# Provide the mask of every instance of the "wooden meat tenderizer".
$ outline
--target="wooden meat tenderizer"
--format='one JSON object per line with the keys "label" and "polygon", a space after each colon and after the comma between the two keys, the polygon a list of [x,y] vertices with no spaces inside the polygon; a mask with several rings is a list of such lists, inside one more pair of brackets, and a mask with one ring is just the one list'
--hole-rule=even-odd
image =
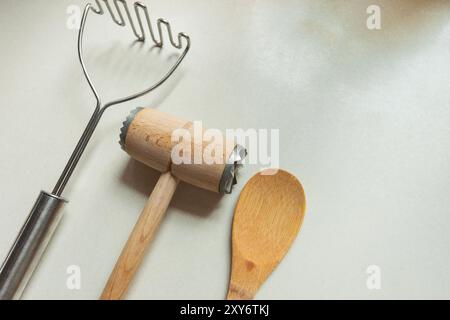
{"label": "wooden meat tenderizer", "polygon": [[[162,173],[141,214],[112,272],[101,296],[105,300],[114,300],[123,298],[129,285],[143,258],[146,250],[150,243],[167,209],[173,195],[180,180],[214,192],[231,193],[232,187],[236,182],[235,174],[237,166],[246,155],[246,151],[242,146],[221,141],[210,142],[195,138],[193,122],[180,119],[152,108],[138,108],[132,112],[125,122],[121,132],[120,142],[124,150],[135,159],[157,170]],[[222,163],[207,164],[202,161],[202,163],[189,164],[185,163],[175,164],[172,160],[172,152],[179,141],[172,142],[172,133],[178,129],[186,129],[190,134],[190,157],[193,161],[195,150],[201,152],[207,148],[219,145],[217,150],[221,150]],[[223,144],[229,144],[226,148]]]}

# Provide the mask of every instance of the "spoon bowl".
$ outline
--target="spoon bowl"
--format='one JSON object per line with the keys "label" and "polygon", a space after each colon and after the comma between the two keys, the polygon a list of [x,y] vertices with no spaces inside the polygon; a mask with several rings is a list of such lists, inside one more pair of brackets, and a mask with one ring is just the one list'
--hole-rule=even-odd
{"label": "spoon bowl", "polygon": [[304,190],[301,184],[295,176],[283,170],[275,170],[271,169],[262,172],[251,178],[244,188],[239,198],[235,211],[232,234],[232,268],[227,300],[245,300],[252,299],[260,287],[284,257],[298,233],[302,224],[306,207]]}

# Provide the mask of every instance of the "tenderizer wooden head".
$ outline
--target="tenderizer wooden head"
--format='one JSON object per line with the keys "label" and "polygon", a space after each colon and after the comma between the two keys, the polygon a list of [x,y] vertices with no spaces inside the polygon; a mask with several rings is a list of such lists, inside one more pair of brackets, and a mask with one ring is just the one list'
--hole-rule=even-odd
{"label": "tenderizer wooden head", "polygon": [[[237,163],[245,157],[246,150],[232,141],[218,139],[211,141],[202,138],[205,129],[200,128],[203,132],[196,132],[199,128],[195,128],[193,122],[181,119],[155,109],[147,108],[138,108],[131,113],[122,127],[120,141],[123,149],[135,159],[161,172],[171,171],[172,175],[181,180],[201,188],[216,192],[231,193],[232,187],[235,182],[235,172]],[[189,163],[173,163],[172,154],[179,156],[178,152],[182,143],[180,136],[181,132],[189,135],[184,143],[190,147],[183,150],[188,153]],[[218,163],[208,164],[202,157],[202,153],[206,157],[213,149],[220,150],[220,154],[215,156]],[[201,158],[194,159],[195,154]],[[178,131],[178,137],[174,134],[179,130],[185,131]],[[199,159],[201,163],[194,163]]]}

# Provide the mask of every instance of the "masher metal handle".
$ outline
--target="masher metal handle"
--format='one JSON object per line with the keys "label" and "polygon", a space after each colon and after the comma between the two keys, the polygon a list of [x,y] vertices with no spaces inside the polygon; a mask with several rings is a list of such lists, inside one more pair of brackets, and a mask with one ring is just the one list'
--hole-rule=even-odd
{"label": "masher metal handle", "polygon": [[100,299],[105,300],[117,300],[122,299],[145,254],[146,250],[154,236],[158,227],[164,216],[179,182],[178,178],[174,177],[169,171],[161,175],[142,212],[112,272],[101,296]]}
{"label": "masher metal handle", "polygon": [[28,217],[5,260],[0,270],[0,300],[6,300],[19,299],[49,242],[61,218],[61,207],[65,200],[57,196],[45,192],[41,192],[34,205]]}

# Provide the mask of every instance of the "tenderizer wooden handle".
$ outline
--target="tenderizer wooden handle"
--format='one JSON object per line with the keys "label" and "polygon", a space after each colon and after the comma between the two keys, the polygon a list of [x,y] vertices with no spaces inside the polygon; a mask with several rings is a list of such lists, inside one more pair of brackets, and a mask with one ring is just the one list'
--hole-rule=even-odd
{"label": "tenderizer wooden handle", "polygon": [[101,300],[119,300],[123,297],[145,254],[145,252],[151,241],[158,227],[164,216],[178,184],[178,178],[174,177],[169,171],[161,175],[142,212],[112,272],[101,296]]}

